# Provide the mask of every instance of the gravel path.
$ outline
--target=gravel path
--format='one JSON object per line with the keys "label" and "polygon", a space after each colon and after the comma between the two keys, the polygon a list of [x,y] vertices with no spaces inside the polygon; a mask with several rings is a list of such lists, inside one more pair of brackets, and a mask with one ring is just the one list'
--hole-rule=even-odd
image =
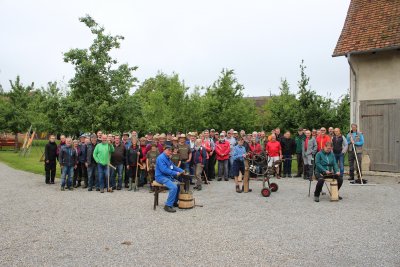
{"label": "gravel path", "polygon": [[[307,197],[308,183],[299,179],[283,179],[278,181],[280,189],[269,198],[260,197],[261,182],[252,182],[253,193],[235,194],[233,182],[213,182],[195,195],[198,204],[205,205],[191,210],[179,210],[174,215],[164,212],[161,205],[156,211],[152,210],[153,195],[143,188],[138,192],[118,191],[112,193],[87,192],[82,189],[61,192],[58,185],[46,185],[42,176],[14,170],[0,162],[0,266],[7,266],[208,266],[400,266],[400,184],[383,184],[375,186],[350,186],[346,180],[341,194],[345,199],[337,203],[330,203],[327,196],[322,196],[320,204]],[[167,194],[162,194],[160,201],[164,202]]]}

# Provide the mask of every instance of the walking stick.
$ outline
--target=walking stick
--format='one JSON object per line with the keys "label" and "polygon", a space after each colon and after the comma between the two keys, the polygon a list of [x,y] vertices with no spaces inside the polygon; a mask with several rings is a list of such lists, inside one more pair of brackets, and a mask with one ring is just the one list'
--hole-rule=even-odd
{"label": "walking stick", "polygon": [[206,182],[206,184],[210,184],[208,180],[207,176],[204,170],[204,169],[203,167],[203,172]]}
{"label": "walking stick", "polygon": [[135,193],[138,189],[138,174],[139,162],[139,158],[140,152],[137,152],[137,156],[136,169],[135,180],[134,191]]}
{"label": "walking stick", "polygon": [[355,145],[356,144],[352,143],[353,151],[355,156],[356,162],[357,167],[360,181],[361,184],[363,184],[363,181],[361,172],[359,164],[358,157],[356,152]]}
{"label": "walking stick", "polygon": [[309,190],[308,197],[310,197],[311,185],[312,181],[312,177],[310,177],[309,182]]}

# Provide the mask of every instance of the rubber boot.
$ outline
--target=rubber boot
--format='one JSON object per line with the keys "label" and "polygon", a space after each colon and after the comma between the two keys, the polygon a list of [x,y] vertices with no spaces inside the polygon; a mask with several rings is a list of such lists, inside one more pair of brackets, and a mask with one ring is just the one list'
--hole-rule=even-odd
{"label": "rubber boot", "polygon": [[128,191],[132,191],[132,178],[129,178],[129,187]]}

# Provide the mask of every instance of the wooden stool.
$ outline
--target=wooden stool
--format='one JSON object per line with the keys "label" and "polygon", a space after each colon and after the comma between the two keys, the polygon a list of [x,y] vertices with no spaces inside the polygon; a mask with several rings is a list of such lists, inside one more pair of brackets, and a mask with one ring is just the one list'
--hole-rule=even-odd
{"label": "wooden stool", "polygon": [[338,201],[339,199],[338,188],[338,184],[336,179],[325,178],[324,181],[329,183],[330,185],[330,191],[329,189],[330,197],[330,201]]}
{"label": "wooden stool", "polygon": [[160,192],[166,189],[166,187],[162,184],[159,183],[155,181],[153,181],[152,184],[151,184],[154,189],[154,210],[156,210],[156,206],[158,206],[159,194]]}

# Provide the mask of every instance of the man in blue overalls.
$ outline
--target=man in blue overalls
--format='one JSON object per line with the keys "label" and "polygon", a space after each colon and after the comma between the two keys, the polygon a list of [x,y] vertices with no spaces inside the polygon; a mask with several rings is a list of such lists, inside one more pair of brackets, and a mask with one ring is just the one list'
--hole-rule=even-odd
{"label": "man in blue overalls", "polygon": [[167,200],[165,204],[164,210],[168,212],[177,212],[173,207],[177,207],[179,188],[176,183],[173,182],[175,181],[174,177],[178,177],[184,173],[184,170],[181,169],[174,165],[170,158],[172,153],[171,146],[166,146],[164,151],[161,155],[157,157],[155,169],[155,179],[158,183],[162,184],[168,188],[169,192]]}

